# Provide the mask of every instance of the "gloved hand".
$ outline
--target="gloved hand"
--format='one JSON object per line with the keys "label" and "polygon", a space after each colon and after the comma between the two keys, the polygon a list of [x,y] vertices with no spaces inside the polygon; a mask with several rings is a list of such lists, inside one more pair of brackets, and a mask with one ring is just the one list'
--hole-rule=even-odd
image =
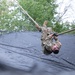
{"label": "gloved hand", "polygon": [[58,34],[57,33],[53,33],[53,36],[58,36]]}

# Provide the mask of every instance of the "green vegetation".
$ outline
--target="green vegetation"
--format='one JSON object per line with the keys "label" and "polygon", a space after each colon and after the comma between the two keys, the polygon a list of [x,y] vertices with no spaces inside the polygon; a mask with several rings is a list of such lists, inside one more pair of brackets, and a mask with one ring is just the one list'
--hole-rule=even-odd
{"label": "green vegetation", "polygon": [[[54,16],[59,14],[56,12],[56,8],[59,6],[54,2],[57,0],[18,0],[19,4],[23,7],[23,9],[27,11],[32,18],[40,25],[42,26],[43,22],[46,20],[48,20],[49,24],[48,22],[48,26],[50,26],[55,30],[53,31],[60,32],[61,32],[70,28],[71,28],[75,27],[75,23],[72,23],[71,26],[68,22],[64,23],[59,21],[62,19],[60,18],[60,20],[56,19],[60,17],[61,16],[58,17],[57,15],[56,17]],[[3,30],[8,32],[17,31],[23,31],[27,30],[29,31],[33,31],[37,30],[35,27],[34,23],[32,22],[26,14],[24,14],[22,9],[21,9],[17,3],[18,2],[7,2],[7,0],[1,0],[0,3],[0,30]]]}

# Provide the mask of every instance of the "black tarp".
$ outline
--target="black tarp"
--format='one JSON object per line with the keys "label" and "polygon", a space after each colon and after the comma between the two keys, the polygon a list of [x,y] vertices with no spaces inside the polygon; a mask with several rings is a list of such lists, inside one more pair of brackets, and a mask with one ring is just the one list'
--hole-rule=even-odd
{"label": "black tarp", "polygon": [[6,34],[0,36],[0,75],[70,75],[68,74],[72,75],[72,74],[74,75],[75,74],[74,70],[75,72],[75,35],[62,35],[58,37],[62,44],[61,50],[60,50],[59,54],[56,54],[56,55],[52,53],[51,55],[47,55],[43,54],[42,50],[40,36],[41,38],[41,33],[39,32],[16,32],[12,33]]}

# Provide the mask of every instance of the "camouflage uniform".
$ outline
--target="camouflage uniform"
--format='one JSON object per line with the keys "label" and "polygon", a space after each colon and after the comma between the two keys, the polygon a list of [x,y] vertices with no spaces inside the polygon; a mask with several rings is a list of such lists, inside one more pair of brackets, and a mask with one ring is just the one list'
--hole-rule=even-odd
{"label": "camouflage uniform", "polygon": [[51,48],[50,49],[51,45],[52,47],[53,41],[52,39],[54,38],[49,38],[49,35],[52,34],[52,28],[50,27],[42,26],[44,27],[40,27],[40,29],[42,33],[41,38],[43,50],[45,49],[45,46],[50,52]]}
{"label": "camouflage uniform", "polygon": [[55,44],[57,44],[59,48],[61,47],[59,43],[59,42],[58,38],[56,41],[54,37],[50,37],[50,36],[52,33],[53,32],[51,27],[50,27],[42,26],[44,27],[40,27],[40,31],[42,32],[41,38],[43,51],[44,50],[50,51],[47,53],[51,52],[52,54],[52,50],[51,47]]}
{"label": "camouflage uniform", "polygon": [[[58,45],[60,49],[60,44],[61,44],[57,38],[56,40],[57,37],[51,33],[53,33],[53,32],[51,27],[47,27],[46,24],[47,26],[47,21],[44,21],[43,26],[42,27],[37,24],[36,23],[36,28],[40,31],[42,32],[41,38],[43,50],[45,51],[49,51],[46,53],[52,53],[53,52],[52,47],[53,49],[54,45]],[[51,37],[51,35],[52,35],[52,36]],[[44,51],[44,53],[45,53],[45,52]]]}

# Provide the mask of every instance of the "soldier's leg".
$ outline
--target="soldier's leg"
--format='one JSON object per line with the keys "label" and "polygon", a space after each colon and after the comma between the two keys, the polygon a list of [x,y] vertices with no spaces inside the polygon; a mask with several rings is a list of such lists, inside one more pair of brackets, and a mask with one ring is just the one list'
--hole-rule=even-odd
{"label": "soldier's leg", "polygon": [[57,36],[54,36],[55,41],[55,45],[57,45],[58,49],[53,51],[54,54],[58,54],[61,47],[61,42],[59,41]]}
{"label": "soldier's leg", "polygon": [[56,43],[59,49],[60,49],[62,45],[60,41],[58,40],[57,39]]}
{"label": "soldier's leg", "polygon": [[52,53],[52,51],[48,50],[46,46],[47,45],[43,45],[42,47],[43,49],[43,53],[46,55],[48,55]]}
{"label": "soldier's leg", "polygon": [[57,36],[54,36],[55,41],[59,48],[62,46],[60,45],[62,45]]}

